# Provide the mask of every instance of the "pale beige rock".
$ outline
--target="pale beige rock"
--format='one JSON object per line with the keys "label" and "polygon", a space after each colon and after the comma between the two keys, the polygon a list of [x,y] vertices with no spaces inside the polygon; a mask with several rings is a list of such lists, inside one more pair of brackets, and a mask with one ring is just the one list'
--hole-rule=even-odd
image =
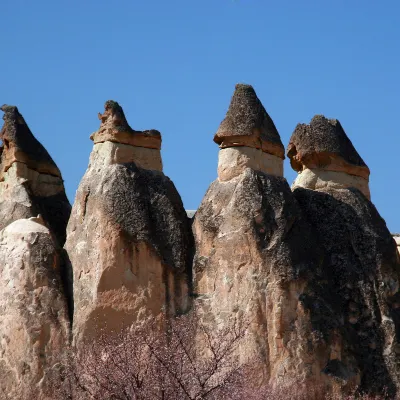
{"label": "pale beige rock", "polygon": [[162,171],[163,168],[160,150],[142,147],[140,147],[107,141],[100,143],[96,143],[91,154],[90,163],[95,163],[107,165],[122,163],[130,163],[134,162],[138,167],[151,170]]}
{"label": "pale beige rock", "polygon": [[27,164],[15,161],[11,166],[3,175],[3,181],[0,182],[0,197],[7,197],[7,192],[10,187],[22,185],[26,183],[28,184],[31,191],[35,196],[49,197],[64,191],[63,180],[59,177],[47,174],[43,174],[29,168]]}
{"label": "pale beige rock", "polygon": [[[110,334],[150,315],[156,316],[163,312],[169,315],[187,310],[189,306],[189,283],[188,276],[191,265],[191,229],[182,202],[173,184],[162,172],[162,162],[159,150],[106,141],[94,145],[88,168],[78,188],[67,230],[67,240],[65,246],[73,272],[74,322],[73,327],[74,342],[79,347],[83,341],[92,339],[104,329]],[[124,113],[120,107],[112,103],[121,117]],[[107,126],[107,119],[115,114],[111,113],[102,123],[102,127]]]}
{"label": "pale beige rock", "polygon": [[355,188],[359,190],[370,200],[370,193],[368,180],[362,177],[348,174],[349,173],[343,172],[332,171],[321,169],[305,169],[299,173],[292,185],[293,190],[298,187],[315,190],[341,189],[350,188]]}
{"label": "pale beige rock", "polygon": [[251,322],[249,333],[238,354],[241,363],[257,363],[258,383],[276,385],[289,384],[300,382],[309,385],[324,384],[328,387],[336,387],[334,380],[321,372],[332,351],[310,335],[312,328],[309,314],[302,305],[301,299],[305,291],[306,281],[300,276],[302,268],[313,270],[315,261],[314,252],[316,245],[284,178],[246,168],[243,173],[227,181],[216,180],[211,185],[194,218],[193,226],[196,252],[194,262],[194,289],[200,312],[207,321],[214,321],[216,326],[232,315],[241,323]]}
{"label": "pale beige rock", "polygon": [[60,278],[60,262],[56,246],[48,229],[33,220],[21,219],[12,223],[0,232],[0,393],[5,393],[12,399],[51,399],[50,386],[52,377],[56,372],[57,364],[61,359],[63,351],[68,346],[69,326],[66,303],[62,292]]}
{"label": "pale beige rock", "polygon": [[219,151],[218,164],[218,177],[220,181],[227,181],[239,175],[247,168],[260,171],[275,176],[283,176],[283,161],[280,157],[264,152],[260,149],[242,146],[244,147],[231,147],[222,149]]}

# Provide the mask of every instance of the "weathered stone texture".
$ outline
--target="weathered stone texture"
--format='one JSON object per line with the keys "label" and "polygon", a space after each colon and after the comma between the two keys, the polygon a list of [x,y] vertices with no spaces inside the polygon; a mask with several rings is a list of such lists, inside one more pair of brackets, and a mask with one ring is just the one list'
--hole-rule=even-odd
{"label": "weathered stone texture", "polygon": [[153,149],[160,150],[161,146],[161,136],[160,132],[156,130],[136,131],[130,127],[127,121],[122,108],[118,103],[110,100],[105,103],[105,112],[102,114],[99,113],[99,118],[101,121],[101,126],[99,130],[92,134],[90,138],[96,143],[108,141]]}
{"label": "weathered stone texture", "polygon": [[5,106],[1,108],[5,113],[3,117],[5,121],[0,134],[0,138],[3,142],[1,149],[0,180],[0,230],[17,219],[33,217],[41,213],[44,220],[61,247],[65,243],[66,228],[71,209],[69,202],[66,196],[61,174],[51,157],[45,149],[33,135],[22,116],[14,106]]}
{"label": "weathered stone texture", "polygon": [[49,230],[44,226],[41,218],[18,219],[0,231],[0,378],[0,397],[6,395],[11,399],[51,399],[53,394],[49,391],[52,385],[51,379],[69,341],[69,323],[67,315],[67,309],[60,278],[60,261],[58,249]]}
{"label": "weathered stone texture", "polygon": [[255,148],[284,159],[284,149],[278,132],[272,120],[257,96],[252,86],[243,84],[237,84],[228,111],[217,132],[214,137],[214,141],[219,144],[220,148],[244,146]]}
{"label": "weathered stone texture", "polygon": [[136,146],[124,145],[121,150],[120,144],[105,142],[94,146],[88,169],[79,186],[68,227],[68,236],[65,248],[69,256],[73,271],[74,313],[74,334],[76,342],[94,335],[100,325],[110,330],[117,329],[149,314],[156,315],[162,312],[170,313],[181,312],[188,308],[188,292],[190,284],[190,275],[192,244],[190,225],[181,200],[173,184],[161,171],[161,158],[152,154],[160,150],[142,149]]}
{"label": "weathered stone texture", "polygon": [[323,169],[331,171],[345,172],[351,175],[356,175],[368,180],[370,172],[367,166],[356,150],[343,129],[339,121],[334,119],[328,119],[321,115],[316,115],[311,121],[309,125],[305,124],[298,124],[290,139],[287,150],[287,154],[294,170],[299,171],[306,169]]}
{"label": "weathered stone texture", "polygon": [[294,195],[301,208],[324,255],[321,271],[310,282],[310,291],[302,295],[301,300],[310,314],[313,330],[321,333],[322,340],[331,348],[335,348],[335,355],[330,357],[324,371],[345,384],[353,379],[361,389],[371,393],[381,393],[386,389],[391,397],[400,388],[399,361],[399,331],[400,327],[399,300],[400,265],[395,242],[391,236],[383,220],[369,199],[368,178],[369,170],[336,120],[328,120],[320,115],[313,118],[309,126],[299,125],[294,132],[288,148],[288,154],[295,169],[304,169],[294,183]]}

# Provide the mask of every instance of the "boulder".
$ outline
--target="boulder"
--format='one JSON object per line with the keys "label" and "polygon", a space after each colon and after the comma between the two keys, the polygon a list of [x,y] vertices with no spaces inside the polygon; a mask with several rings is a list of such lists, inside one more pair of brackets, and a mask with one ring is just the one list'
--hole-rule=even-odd
{"label": "boulder", "polygon": [[[146,147],[148,142],[136,142],[135,131],[129,129],[121,107],[116,102],[108,101],[105,106],[106,112],[102,115],[100,130],[92,135],[95,142],[88,168],[78,188],[67,230],[67,239],[65,247],[69,257],[73,274],[74,319],[73,330],[76,345],[93,337],[103,328],[112,332],[150,315],[156,316],[162,313],[171,315],[185,311],[189,305],[189,297],[192,244],[190,224],[180,197],[171,180],[163,174],[160,150],[154,146]],[[121,131],[129,137],[129,141],[120,136]]]}

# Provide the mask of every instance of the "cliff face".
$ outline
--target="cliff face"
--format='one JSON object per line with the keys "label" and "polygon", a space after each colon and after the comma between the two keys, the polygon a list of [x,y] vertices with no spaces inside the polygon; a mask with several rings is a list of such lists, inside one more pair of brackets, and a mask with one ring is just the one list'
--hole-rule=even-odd
{"label": "cliff face", "polygon": [[74,335],[76,342],[91,336],[102,327],[108,330],[118,329],[144,317],[148,314],[157,315],[165,310],[166,314],[175,314],[187,309],[192,246],[190,226],[179,195],[171,181],[163,174],[160,151],[161,139],[160,133],[154,130],[141,132],[132,130],[128,125],[121,107],[116,102],[108,101],[105,107],[105,113],[100,115],[101,123],[100,130],[91,136],[95,143],[88,169],[79,186],[68,227],[68,236],[65,248],[68,252],[73,271]]}
{"label": "cliff face", "polygon": [[27,398],[50,399],[51,377],[68,342],[69,334],[69,325],[66,302],[61,281],[62,271],[61,246],[65,238],[65,229],[70,207],[64,191],[61,174],[43,146],[35,139],[16,107],[2,106],[5,122],[1,131],[2,146],[0,173],[0,212],[1,216],[0,251],[0,393],[8,398]]}

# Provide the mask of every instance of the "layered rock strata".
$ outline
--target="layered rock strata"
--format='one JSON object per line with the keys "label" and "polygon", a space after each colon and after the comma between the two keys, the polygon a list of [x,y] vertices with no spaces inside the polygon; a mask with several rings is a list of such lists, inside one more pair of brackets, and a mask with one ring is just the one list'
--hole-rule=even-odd
{"label": "layered rock strata", "polygon": [[220,181],[228,181],[234,177],[239,175],[247,168],[253,169],[277,176],[283,176],[283,169],[284,149],[277,130],[272,120],[250,85],[237,84],[227,114],[214,137],[214,141],[220,146],[218,165],[218,176]]}
{"label": "layered rock strata", "polygon": [[190,283],[192,240],[189,221],[179,195],[170,179],[163,174],[160,152],[161,137],[158,131],[135,132],[128,124],[122,109],[116,102],[107,101],[104,114],[100,115],[101,123],[100,129],[91,136],[95,143],[88,168],[79,186],[68,227],[68,235],[65,247],[69,256],[73,271],[74,311],[74,337],[76,343],[92,337],[103,328],[111,332],[149,315],[157,315],[161,313],[173,314],[185,311],[188,307],[188,294]]}
{"label": "layered rock strata", "polygon": [[71,209],[70,205],[65,193],[62,177],[58,168],[46,150],[33,135],[17,107],[4,105],[0,108],[4,113],[4,124],[0,133],[0,138],[3,142],[0,148],[1,159],[0,164],[0,230],[19,218],[28,218],[41,214],[46,224],[57,241],[58,245],[63,246],[66,234],[66,228]]}
{"label": "layered rock strata", "polygon": [[[294,195],[317,240],[324,257],[320,272],[309,283],[309,290],[300,297],[303,306],[310,314],[312,332],[319,332],[322,352],[313,354],[313,362],[327,364],[321,371],[341,384],[343,390],[350,385],[358,384],[359,390],[374,394],[381,394],[386,389],[390,397],[400,388],[399,371],[400,294],[399,290],[400,268],[396,245],[379,213],[369,200],[368,181],[369,170],[344,132],[338,121],[318,116],[312,119],[310,125],[297,125],[288,147],[288,155],[294,168],[302,171],[294,184]],[[311,171],[317,175],[316,171],[327,173],[334,171],[335,175],[329,175],[332,183],[322,184],[311,184],[301,176]],[[351,175],[365,180],[361,188],[342,179]]]}
{"label": "layered rock strata", "polygon": [[299,174],[292,187],[306,187],[310,189],[339,188],[355,188],[362,192],[370,200],[369,179],[370,173],[369,169],[350,141],[338,120],[328,119],[320,115],[316,115],[309,124],[298,124],[290,140],[287,153],[290,159],[291,165]]}

